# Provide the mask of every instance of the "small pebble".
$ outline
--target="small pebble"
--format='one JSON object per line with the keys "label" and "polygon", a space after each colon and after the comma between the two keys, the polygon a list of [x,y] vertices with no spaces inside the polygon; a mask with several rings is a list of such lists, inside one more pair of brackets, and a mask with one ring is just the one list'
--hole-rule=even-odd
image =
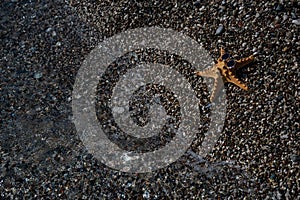
{"label": "small pebble", "polygon": [[284,52],[286,52],[288,49],[288,47],[285,47],[281,50]]}
{"label": "small pebble", "polygon": [[282,22],[286,21],[288,19],[288,15],[285,14],[283,17],[283,18]]}
{"label": "small pebble", "polygon": [[279,12],[282,11],[283,11],[284,8],[283,7],[281,4],[277,4],[279,5],[275,6],[275,10]]}
{"label": "small pebble", "polygon": [[46,29],[46,32],[49,32],[53,29],[50,27]]}
{"label": "small pebble", "polygon": [[61,42],[57,42],[55,46],[59,47],[60,45],[61,47]]}
{"label": "small pebble", "polygon": [[293,155],[295,154],[291,155],[290,157],[292,161],[292,162],[297,163],[299,163],[300,161],[300,156],[298,155]]}
{"label": "small pebble", "polygon": [[216,31],[215,34],[216,35],[221,35],[225,30],[224,26],[222,24],[220,25],[219,26]]}
{"label": "small pebble", "polygon": [[194,6],[199,7],[201,6],[201,1],[195,1],[194,4]]}
{"label": "small pebble", "polygon": [[292,19],[297,19],[297,15],[296,14],[292,12],[291,15]]}
{"label": "small pebble", "polygon": [[298,20],[292,20],[292,23],[298,25],[300,25],[300,19],[296,19]]}
{"label": "small pebble", "polygon": [[44,75],[40,72],[38,72],[34,74],[34,78],[37,79],[39,79]]}

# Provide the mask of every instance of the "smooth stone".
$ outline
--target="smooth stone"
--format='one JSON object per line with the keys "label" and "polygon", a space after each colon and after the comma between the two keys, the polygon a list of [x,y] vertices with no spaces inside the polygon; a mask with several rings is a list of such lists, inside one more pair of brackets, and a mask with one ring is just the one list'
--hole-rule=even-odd
{"label": "smooth stone", "polygon": [[215,34],[216,35],[221,35],[225,30],[224,26],[223,25],[219,25],[219,26],[216,31]]}
{"label": "smooth stone", "polygon": [[296,19],[298,20],[292,20],[292,23],[298,25],[300,25],[300,19]]}
{"label": "smooth stone", "polygon": [[37,79],[41,78],[43,76],[41,72],[38,72],[34,74],[34,78]]}

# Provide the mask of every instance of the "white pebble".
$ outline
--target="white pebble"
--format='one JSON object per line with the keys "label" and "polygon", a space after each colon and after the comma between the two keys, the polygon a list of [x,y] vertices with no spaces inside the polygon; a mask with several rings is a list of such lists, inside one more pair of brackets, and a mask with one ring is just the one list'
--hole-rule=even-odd
{"label": "white pebble", "polygon": [[300,19],[296,19],[298,20],[292,20],[292,24],[293,23],[297,25],[300,25]]}

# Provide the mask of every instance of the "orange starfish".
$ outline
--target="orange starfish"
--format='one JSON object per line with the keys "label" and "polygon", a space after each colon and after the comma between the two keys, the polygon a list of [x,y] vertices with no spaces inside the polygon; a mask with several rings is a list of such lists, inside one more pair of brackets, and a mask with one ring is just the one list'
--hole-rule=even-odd
{"label": "orange starfish", "polygon": [[225,51],[222,47],[220,51],[221,56],[218,58],[217,63],[210,68],[203,71],[200,71],[196,72],[197,75],[207,77],[214,78],[214,87],[211,94],[210,101],[213,102],[215,98],[217,93],[219,92],[222,87],[221,81],[226,82],[230,82],[245,90],[248,90],[248,87],[239,80],[235,75],[236,70],[240,68],[245,66],[254,61],[254,59],[253,55],[250,56],[246,58],[243,58],[239,60],[233,60],[231,56],[227,53],[225,53]]}

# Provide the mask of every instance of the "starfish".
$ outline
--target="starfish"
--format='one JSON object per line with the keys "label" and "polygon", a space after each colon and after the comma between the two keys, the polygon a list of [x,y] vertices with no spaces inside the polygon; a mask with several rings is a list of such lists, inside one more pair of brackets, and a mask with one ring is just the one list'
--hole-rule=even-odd
{"label": "starfish", "polygon": [[226,82],[230,82],[245,90],[248,90],[248,87],[238,79],[235,75],[236,70],[240,68],[245,66],[254,61],[254,56],[252,55],[248,57],[240,59],[241,60],[233,60],[230,54],[226,53],[224,49],[222,48],[221,47],[220,54],[221,54],[217,61],[217,63],[210,68],[203,71],[200,71],[196,72],[197,75],[207,77],[214,78],[214,87],[211,94],[210,101],[213,102],[215,98],[217,93],[221,90],[222,86],[221,81]]}

